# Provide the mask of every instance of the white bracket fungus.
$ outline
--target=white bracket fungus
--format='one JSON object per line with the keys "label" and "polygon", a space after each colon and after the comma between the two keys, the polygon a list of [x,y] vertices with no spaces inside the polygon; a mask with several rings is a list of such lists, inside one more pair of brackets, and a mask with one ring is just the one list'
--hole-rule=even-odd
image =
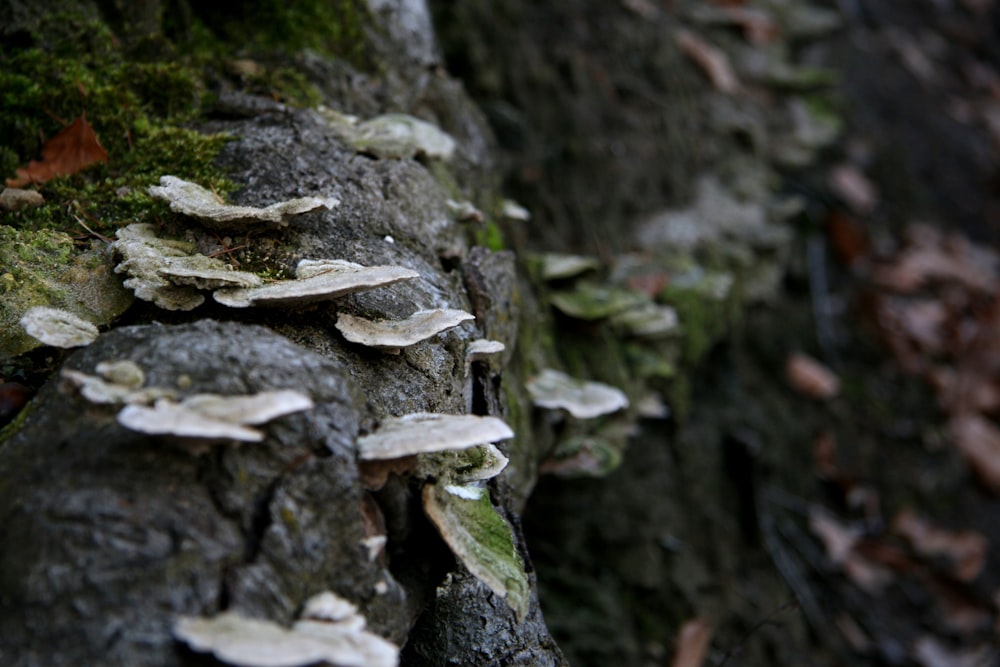
{"label": "white bracket fungus", "polygon": [[602,383],[573,378],[562,372],[551,369],[545,369],[527,382],[526,386],[535,406],[550,409],[563,409],[577,419],[591,419],[626,408],[629,404],[628,398],[621,390]]}
{"label": "white bracket fungus", "polygon": [[447,199],[446,204],[449,213],[459,222],[481,222],[485,219],[484,215],[471,201]]}
{"label": "white bracket fungus", "polygon": [[302,619],[289,628],[265,620],[251,619],[229,610],[212,618],[180,617],[174,624],[173,635],[196,651],[211,653],[219,660],[238,667],[301,667],[320,664],[342,667],[397,667],[399,648],[381,637],[365,630],[366,621],[353,604],[327,591],[306,601]]}
{"label": "white bracket fungus", "polygon": [[150,186],[149,193],[153,196],[169,202],[172,210],[197,219],[212,228],[242,230],[258,225],[269,227],[287,226],[289,217],[310,212],[320,208],[332,209],[340,203],[336,198],[304,197],[278,203],[262,208],[222,204],[216,194],[196,184],[169,175],[160,177],[160,186]]}
{"label": "white bracket fungus", "polygon": [[501,208],[501,216],[506,219],[521,222],[525,222],[530,221],[531,217],[530,211],[515,201],[508,199],[504,199]]}
{"label": "white bracket fungus", "polygon": [[484,482],[499,475],[509,463],[509,459],[493,444],[487,443],[464,449],[425,453],[418,455],[417,474],[425,478],[457,485],[474,485],[478,482]]}
{"label": "white bracket fungus", "polygon": [[232,270],[224,261],[196,253],[193,243],[158,238],[151,224],[132,224],[116,231],[117,240],[111,245],[124,260],[114,268],[116,273],[128,273],[128,277],[123,284],[134,291],[137,298],[152,302],[167,310],[190,310],[204,303],[204,297],[195,288],[212,289],[224,286],[248,287],[260,284],[260,279],[254,274]]}
{"label": "white bracket fungus", "polygon": [[520,623],[528,613],[530,602],[530,592],[523,562],[515,547],[510,527],[494,508],[488,492],[483,487],[467,487],[447,485],[428,484],[423,487],[422,499],[425,512],[451,550],[467,569],[495,593],[506,600]]}
{"label": "white bracket fungus", "polygon": [[122,404],[148,404],[160,398],[171,398],[175,395],[172,390],[154,387],[142,388],[146,379],[141,368],[132,361],[123,360],[112,362],[100,362],[95,369],[102,377],[93,376],[82,372],[64,368],[60,374],[72,387],[76,388],[83,397],[92,403],[101,405]]}
{"label": "white bracket fungus", "polygon": [[506,348],[505,344],[499,341],[484,339],[478,339],[469,343],[466,349],[466,359],[467,363],[486,360],[489,356],[503,352]]}
{"label": "white bracket fungus", "polygon": [[628,334],[635,337],[652,339],[669,337],[680,333],[680,323],[677,311],[672,306],[649,303],[644,303],[638,307],[629,309],[612,316],[611,321],[613,325],[623,330]]}
{"label": "white bracket fungus", "polygon": [[378,266],[368,267],[342,260],[302,260],[297,270],[297,279],[282,281],[258,287],[227,289],[214,291],[213,296],[216,301],[229,307],[272,306],[282,306],[311,303],[335,298],[348,294],[372,289],[419,277],[419,273],[407,268],[395,266]]}
{"label": "white bracket fungus", "polygon": [[604,319],[627,310],[639,307],[648,302],[647,298],[643,294],[620,288],[602,285],[580,284],[572,291],[551,293],[550,300],[553,306],[566,315],[576,319],[591,321]]}
{"label": "white bracket fungus", "polygon": [[546,253],[541,256],[541,268],[542,278],[547,281],[552,281],[575,277],[588,271],[599,269],[601,265],[600,260],[595,257],[556,253]]}
{"label": "white bracket fungus", "polygon": [[400,417],[386,419],[379,429],[372,434],[358,438],[357,444],[361,460],[394,459],[415,454],[467,448],[511,438],[515,435],[508,425],[498,418],[485,416],[430,413],[414,413]]}
{"label": "white bracket fungus", "polygon": [[70,348],[88,345],[96,339],[99,333],[96,326],[71,312],[65,310],[41,306],[29,308],[19,321],[22,328],[31,336],[46,345],[62,348]]}
{"label": "white bracket fungus", "polygon": [[343,116],[330,124],[351,147],[358,151],[372,154],[380,158],[411,158],[422,155],[432,159],[450,160],[456,150],[456,142],[452,137],[433,124],[405,114],[388,114],[372,118],[356,125]]}
{"label": "white bracket fungus", "polygon": [[245,396],[223,396],[212,394],[195,394],[178,403],[166,398],[158,399],[152,407],[141,405],[128,405],[119,412],[117,419],[121,425],[131,430],[144,433],[210,440],[229,440],[256,442],[263,440],[264,433],[247,425],[259,425],[285,415],[312,408],[314,404],[309,397],[294,390],[276,390]]}
{"label": "white bracket fungus", "polygon": [[396,353],[402,348],[417,343],[464,322],[475,319],[473,315],[464,311],[451,309],[419,310],[405,320],[387,321],[373,321],[343,313],[339,315],[335,326],[348,341]]}

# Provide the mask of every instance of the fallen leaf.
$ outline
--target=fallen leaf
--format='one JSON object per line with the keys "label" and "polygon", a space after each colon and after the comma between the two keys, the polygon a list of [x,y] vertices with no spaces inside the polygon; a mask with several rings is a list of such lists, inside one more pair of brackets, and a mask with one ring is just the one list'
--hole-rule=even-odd
{"label": "fallen leaf", "polygon": [[675,36],[676,42],[683,53],[689,57],[708,77],[717,90],[729,94],[736,92],[738,85],[738,81],[726,54],[722,51],[688,30],[681,29],[677,31]]}
{"label": "fallen leaf", "polygon": [[946,236],[926,225],[912,225],[907,231],[908,245],[890,264],[880,266],[873,274],[873,280],[883,287],[908,294],[932,282],[954,283],[973,291],[991,294],[996,290],[996,274],[1000,259],[995,252],[983,246],[976,245],[958,235]]}
{"label": "fallen leaf", "polygon": [[835,210],[827,217],[826,224],[827,235],[831,245],[838,257],[845,265],[850,266],[869,254],[871,243],[867,230],[854,217],[843,211]]}
{"label": "fallen leaf", "polygon": [[89,122],[85,119],[85,114],[81,114],[78,118],[46,142],[42,149],[42,161],[33,160],[24,168],[17,169],[15,178],[6,180],[9,187],[22,187],[29,184],[41,184],[59,176],[72,175],[98,162],[108,162],[108,156]]}
{"label": "fallen leaf", "polygon": [[838,521],[824,510],[815,507],[810,510],[809,519],[809,526],[812,532],[823,542],[828,557],[833,564],[841,565],[845,562],[860,538],[858,531],[849,528]]}
{"label": "fallen leaf", "polygon": [[940,576],[928,578],[924,585],[935,600],[939,621],[950,635],[972,636],[989,629],[993,618],[991,610],[985,605],[966,586]]}
{"label": "fallen leaf", "polygon": [[701,667],[704,663],[713,630],[712,626],[705,618],[695,618],[684,623],[678,634],[677,645],[671,667]]}
{"label": "fallen leaf", "polygon": [[829,180],[831,186],[838,195],[858,214],[865,215],[871,213],[878,204],[879,196],[875,186],[858,168],[851,164],[845,163],[833,168],[830,173]]}
{"label": "fallen leaf", "polygon": [[978,414],[961,414],[953,417],[948,424],[948,432],[953,442],[966,459],[976,476],[995,493],[1000,494],[1000,429],[990,421]]}
{"label": "fallen leaf", "polygon": [[909,510],[904,510],[897,515],[893,523],[893,530],[908,542],[917,554],[925,558],[946,558],[951,565],[951,574],[961,581],[967,582],[976,578],[985,564],[989,545],[984,535],[971,531],[950,531],[943,528]]}
{"label": "fallen leaf", "polygon": [[926,635],[915,641],[913,649],[913,658],[920,667],[984,667],[990,664],[991,649],[986,647],[959,650],[949,647],[936,637]]}
{"label": "fallen leaf", "polygon": [[840,382],[837,376],[827,367],[811,357],[801,353],[794,353],[787,359],[785,371],[787,381],[796,391],[811,397],[821,399],[829,399],[835,397],[840,391]]}

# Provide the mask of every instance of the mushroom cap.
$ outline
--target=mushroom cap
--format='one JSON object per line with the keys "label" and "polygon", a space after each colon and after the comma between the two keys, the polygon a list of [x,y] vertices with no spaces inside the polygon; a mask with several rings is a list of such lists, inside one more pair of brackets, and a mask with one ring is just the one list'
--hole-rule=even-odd
{"label": "mushroom cap", "polygon": [[580,284],[572,291],[551,293],[550,299],[553,306],[566,315],[578,319],[591,321],[607,318],[626,310],[638,307],[649,301],[643,294],[611,286]]}
{"label": "mushroom cap", "polygon": [[97,327],[93,324],[66,310],[42,306],[35,306],[26,311],[19,322],[26,333],[46,345],[62,348],[70,348],[88,345],[94,341],[99,334]]}
{"label": "mushroom cap", "polygon": [[577,379],[554,369],[544,369],[541,373],[530,379],[526,386],[534,404],[539,407],[550,409],[563,409],[578,419],[589,419],[612,413],[627,407],[629,403],[627,396],[619,389],[602,383]]}
{"label": "mushroom cap", "polygon": [[193,438],[215,440],[234,440],[248,442],[258,442],[263,440],[263,433],[257,430],[229,422],[204,416],[182,405],[166,399],[160,399],[151,407],[140,405],[127,405],[117,414],[117,421],[123,426],[131,430],[152,435],[169,435],[184,438]]}
{"label": "mushroom cap", "polygon": [[557,280],[574,277],[585,272],[601,268],[601,262],[597,257],[557,253],[547,253],[541,256],[542,268],[542,278],[547,281]]}
{"label": "mushroom cap", "polygon": [[497,418],[472,415],[455,415],[423,412],[387,419],[375,433],[358,438],[357,444],[360,458],[364,460],[379,459],[393,459],[420,453],[461,449],[511,438],[515,435],[506,423]]}
{"label": "mushroom cap", "polygon": [[652,303],[645,303],[635,308],[631,308],[612,316],[611,321],[613,325],[638,338],[661,338],[673,336],[680,332],[680,323],[677,311],[671,306]]}
{"label": "mushroom cap", "polygon": [[457,145],[454,139],[435,125],[409,115],[396,113],[377,116],[359,124],[345,132],[347,140],[356,150],[369,152],[381,158],[410,158],[421,155],[431,158],[447,160],[453,156]]}
{"label": "mushroom cap", "polygon": [[469,320],[475,319],[473,315],[464,311],[452,309],[419,310],[405,320],[383,321],[374,321],[344,313],[339,314],[335,326],[348,341],[375,348],[393,350],[412,345]]}
{"label": "mushroom cap", "polygon": [[209,226],[219,229],[245,229],[254,225],[273,226],[284,226],[288,224],[287,218],[322,208],[330,209],[340,204],[338,199],[332,198],[303,197],[281,202],[262,208],[222,204],[216,194],[194,183],[172,176],[161,176],[160,186],[151,186],[148,191],[152,196],[169,202],[172,210],[197,219]]}
{"label": "mushroom cap", "polygon": [[329,664],[341,667],[395,667],[398,663],[398,647],[378,636],[355,627],[343,627],[339,624],[312,620],[297,621],[291,630],[269,621],[247,618],[233,611],[226,611],[212,618],[180,617],[173,626],[173,635],[197,652],[210,652],[219,660],[240,667],[301,667],[318,664]]}
{"label": "mushroom cap", "polygon": [[263,432],[246,426],[262,424],[282,416],[311,408],[314,404],[310,397],[293,390],[276,390],[241,396],[224,396],[213,394],[195,394],[178,403],[167,399],[158,399],[152,407],[140,405],[128,405],[119,412],[117,419],[120,424],[131,430],[145,433],[212,440],[220,439],[255,442],[263,440]]}
{"label": "mushroom cap", "polygon": [[368,267],[340,260],[320,260],[322,266],[311,264],[305,267],[300,262],[298,279],[282,281],[258,287],[225,289],[216,290],[212,295],[218,303],[232,307],[267,306],[281,306],[303,304],[332,299],[348,294],[372,289],[419,277],[419,273],[407,268],[395,266],[378,266]]}

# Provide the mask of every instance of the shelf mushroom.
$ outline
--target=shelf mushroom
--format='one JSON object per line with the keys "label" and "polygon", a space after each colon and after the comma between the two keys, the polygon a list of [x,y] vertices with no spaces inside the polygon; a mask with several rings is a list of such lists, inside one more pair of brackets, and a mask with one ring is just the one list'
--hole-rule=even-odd
{"label": "shelf mushroom", "polygon": [[307,600],[301,619],[288,628],[266,620],[249,618],[233,611],[223,612],[211,618],[180,616],[172,627],[174,636],[195,651],[214,655],[220,661],[238,667],[305,667],[309,665],[326,664],[342,667],[395,667],[398,663],[399,648],[387,640],[366,630],[366,620],[353,604],[331,592],[324,592]]}
{"label": "shelf mushroom", "polygon": [[119,412],[117,419],[120,424],[133,431],[156,435],[165,435],[204,440],[232,440],[250,442],[261,442],[265,436],[262,432],[249,426],[263,424],[279,417],[312,408],[314,404],[308,396],[294,390],[286,389],[239,396],[224,396],[213,394],[195,394],[178,402],[165,398],[160,398],[151,406],[132,404],[125,407]]}
{"label": "shelf mushroom", "polygon": [[99,332],[95,325],[66,310],[41,306],[35,306],[27,310],[19,322],[28,335],[46,345],[62,348],[69,348],[90,345],[97,337]]}
{"label": "shelf mushroom", "polygon": [[473,315],[464,311],[452,309],[418,310],[405,320],[391,320],[374,321],[344,313],[339,314],[335,326],[348,341],[382,350],[397,355],[401,349],[422,341],[467,321],[475,319]]}
{"label": "shelf mushroom", "polygon": [[281,281],[258,287],[216,290],[212,297],[218,302],[229,307],[242,308],[253,306],[284,306],[304,304],[333,299],[348,294],[390,285],[419,277],[419,272],[399,266],[366,266],[342,260],[303,260],[299,266],[297,279]]}
{"label": "shelf mushroom", "polygon": [[555,369],[545,369],[533,378],[526,385],[533,402],[536,406],[549,409],[563,409],[577,419],[591,419],[629,407],[628,397],[619,389],[602,383],[577,379]]}
{"label": "shelf mushroom", "polygon": [[150,186],[149,193],[153,196],[168,202],[172,210],[196,219],[211,228],[223,230],[245,230],[255,227],[283,227],[288,225],[288,218],[322,208],[331,209],[341,203],[335,198],[303,197],[273,204],[263,208],[223,204],[215,193],[197,184],[169,175],[161,176],[160,186]]}

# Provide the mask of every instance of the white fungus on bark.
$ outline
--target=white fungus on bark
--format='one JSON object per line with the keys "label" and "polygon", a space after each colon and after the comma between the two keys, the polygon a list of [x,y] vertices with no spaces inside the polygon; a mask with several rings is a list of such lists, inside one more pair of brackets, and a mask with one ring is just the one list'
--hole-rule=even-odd
{"label": "white fungus on bark", "polygon": [[282,416],[309,409],[314,405],[309,397],[299,392],[285,389],[240,396],[224,396],[213,394],[195,394],[178,402],[165,398],[158,399],[152,406],[129,404],[119,412],[117,419],[121,425],[131,430],[148,434],[163,435],[204,440],[232,440],[248,442],[263,441],[264,433],[248,426],[262,424]]}
{"label": "white fungus on bark", "polygon": [[400,349],[425,340],[467,321],[475,319],[473,315],[464,311],[452,309],[431,309],[417,311],[404,320],[386,320],[374,321],[344,313],[339,314],[335,325],[347,341],[397,354]]}
{"label": "white fungus on bark", "polygon": [[301,619],[288,628],[266,620],[249,618],[229,610],[210,618],[180,616],[173,625],[173,635],[196,652],[209,653],[222,662],[239,667],[303,667],[320,664],[341,667],[397,667],[399,647],[381,637],[365,630],[365,620],[351,603],[328,591],[308,600]]}
{"label": "white fungus on bark", "polygon": [[555,369],[545,369],[525,384],[534,405],[548,409],[563,409],[577,419],[591,419],[626,408],[629,404],[627,396],[620,390],[607,384],[577,379]]}
{"label": "white fungus on bark", "polygon": [[462,449],[512,438],[515,434],[506,423],[495,417],[468,415],[457,415],[421,412],[386,419],[378,430],[357,440],[359,456],[362,460],[393,459],[428,452],[437,452],[454,449]]}
{"label": "white fungus on bark", "polygon": [[117,230],[117,240],[111,245],[122,260],[115,268],[115,273],[126,273],[128,277],[123,284],[134,291],[136,298],[152,302],[165,310],[191,310],[204,303],[204,297],[197,289],[212,289],[223,286],[235,286],[248,287],[260,284],[260,279],[254,274],[232,270],[224,261],[196,253],[194,243],[158,238],[152,225],[136,223]]}
{"label": "white fungus on bark", "polygon": [[213,299],[226,306],[240,308],[255,306],[293,306],[333,299],[348,294],[390,285],[419,277],[419,273],[407,268],[395,266],[367,266],[341,260],[302,260],[297,270],[297,279],[281,281],[257,287],[241,289],[221,289],[214,292]]}
{"label": "white fungus on bark", "polygon": [[551,281],[572,278],[589,271],[599,269],[602,264],[597,257],[557,253],[546,253],[541,256],[541,266],[542,278],[547,281]]}
{"label": "white fungus on bark", "polygon": [[95,325],[66,310],[42,306],[36,306],[27,310],[19,322],[27,334],[46,345],[62,348],[71,348],[89,345],[98,337],[99,331]]}
{"label": "white fungus on bark", "polygon": [[499,341],[484,339],[478,339],[468,344],[466,348],[466,361],[470,363],[474,361],[483,361],[493,355],[503,352],[506,348],[505,344]]}
{"label": "white fungus on bark", "polygon": [[357,124],[345,122],[331,124],[355,150],[372,154],[380,158],[413,158],[419,156],[435,159],[448,160],[455,154],[456,142],[452,137],[433,124],[405,114],[385,114]]}
{"label": "white fungus on bark", "polygon": [[288,218],[322,208],[331,209],[340,204],[336,198],[303,197],[273,204],[263,208],[223,204],[215,193],[191,182],[167,175],[161,177],[159,186],[150,186],[149,193],[153,196],[168,202],[172,210],[196,219],[213,229],[244,230],[263,227],[278,227],[287,226]]}

